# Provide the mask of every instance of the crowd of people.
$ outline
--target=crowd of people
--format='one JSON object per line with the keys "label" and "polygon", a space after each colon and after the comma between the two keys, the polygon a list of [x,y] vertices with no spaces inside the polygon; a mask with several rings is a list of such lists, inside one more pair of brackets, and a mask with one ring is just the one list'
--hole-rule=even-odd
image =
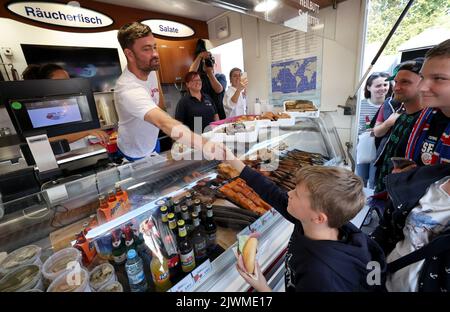
{"label": "crowd of people", "polygon": [[[428,51],[424,58],[419,58],[399,64],[391,75],[384,73],[374,73],[368,78],[360,111],[359,132],[370,131],[376,138],[377,156],[373,163],[358,166],[357,172],[363,179],[347,169],[332,167],[313,166],[298,170],[296,188],[286,193],[264,176],[246,166],[222,144],[209,142],[200,135],[211,122],[228,117],[246,114],[246,92],[248,81],[239,68],[233,68],[229,74],[231,85],[226,91],[223,74],[214,73],[214,58],[202,45],[198,45],[194,62],[184,79],[188,93],[178,103],[174,119],[161,108],[160,87],[156,72],[160,66],[156,43],[149,26],[136,22],[122,26],[118,33],[118,39],[127,60],[127,65],[117,82],[114,96],[119,119],[118,130],[118,151],[131,162],[154,154],[159,129],[175,140],[202,150],[208,159],[219,159],[226,155],[226,160],[255,191],[284,217],[295,225],[288,247],[286,258],[286,291],[403,291],[436,290],[435,278],[419,274],[426,268],[431,270],[427,259],[392,268],[391,264],[431,243],[450,227],[450,40],[445,41]],[[380,224],[370,237],[349,222],[365,205],[364,183],[375,188],[376,197],[384,200],[380,211]],[[249,284],[259,291],[271,291],[257,263],[257,278],[248,274],[243,267],[238,265],[238,271]],[[46,71],[42,68],[30,68],[24,75],[24,79],[55,78],[56,76],[38,76]],[[371,281],[368,277],[372,271],[368,263],[378,263],[379,280]],[[391,157],[400,157],[410,160],[407,167],[394,167]],[[449,277],[440,277],[439,291],[449,291],[450,281]],[[57,71],[60,78],[68,78],[60,67]]]}

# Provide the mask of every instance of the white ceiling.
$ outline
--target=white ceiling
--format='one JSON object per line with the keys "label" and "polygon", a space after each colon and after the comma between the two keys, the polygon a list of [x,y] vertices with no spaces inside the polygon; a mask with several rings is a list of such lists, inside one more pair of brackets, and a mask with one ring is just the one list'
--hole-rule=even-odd
{"label": "white ceiling", "polygon": [[187,0],[112,0],[95,0],[100,2],[146,10],[154,12],[162,13],[194,19],[196,20],[207,21],[227,11],[226,10],[198,2]]}

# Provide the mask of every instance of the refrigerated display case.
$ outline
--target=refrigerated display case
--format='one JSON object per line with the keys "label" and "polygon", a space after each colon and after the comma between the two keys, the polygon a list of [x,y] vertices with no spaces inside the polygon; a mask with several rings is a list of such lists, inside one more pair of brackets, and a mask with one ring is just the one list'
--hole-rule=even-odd
{"label": "refrigerated display case", "polygon": [[[80,231],[90,247],[96,246],[97,255],[92,259],[83,256],[83,265],[89,272],[105,261],[115,264],[106,244],[111,248],[111,236],[113,232],[131,223],[137,239],[142,224],[149,220],[160,220],[160,206],[169,202],[172,210],[172,203],[178,199],[183,203],[188,192],[203,202],[203,220],[206,203],[212,203],[217,225],[217,248],[209,251],[208,257],[191,272],[176,276],[169,291],[247,291],[249,287],[235,269],[236,236],[256,232],[260,233],[257,259],[271,286],[277,289],[282,289],[284,255],[293,226],[272,208],[263,214],[243,209],[242,204],[225,195],[223,187],[235,180],[218,171],[219,161],[193,160],[174,161],[167,153],[119,166],[85,177],[74,177],[70,180],[54,181],[44,186],[41,192],[10,202],[3,203],[5,214],[0,220],[0,252],[11,252],[27,245],[36,245],[41,249],[40,256],[42,262],[55,253],[78,242]],[[295,125],[288,127],[272,127],[260,129],[258,141],[253,144],[234,145],[236,151],[248,160],[249,165],[270,166],[274,159],[285,159],[300,153],[303,163],[342,166],[347,165],[345,153],[331,119],[327,113],[321,113],[320,118],[297,118]],[[106,221],[100,222],[96,217],[99,212],[99,196],[108,194],[117,185],[128,194],[129,209]],[[123,265],[114,265],[116,276],[125,291],[130,290]],[[144,257],[144,269],[146,277],[151,285],[150,257]],[[289,174],[279,169],[279,173],[270,173],[275,182],[280,178],[279,174]],[[288,182],[281,187],[289,188]]]}

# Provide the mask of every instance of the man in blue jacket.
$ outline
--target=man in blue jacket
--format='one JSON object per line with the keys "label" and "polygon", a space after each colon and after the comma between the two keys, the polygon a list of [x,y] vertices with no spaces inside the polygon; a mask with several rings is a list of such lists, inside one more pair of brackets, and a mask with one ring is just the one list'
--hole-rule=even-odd
{"label": "man in blue jacket", "polygon": [[[349,170],[336,167],[312,166],[301,168],[297,174],[296,188],[286,193],[271,181],[256,171],[246,166],[228,151],[227,156],[227,162],[240,172],[240,177],[262,197],[289,221],[295,225],[288,247],[286,262],[285,284],[287,292],[300,291],[334,292],[353,291],[371,291],[384,289],[384,273],[386,267],[384,253],[376,243],[349,222],[362,208],[365,202],[362,180]],[[238,267],[238,271],[245,280],[258,291],[271,291],[256,262],[257,279],[250,277],[243,268]],[[379,275],[378,284],[369,278],[373,266],[378,268]]]}

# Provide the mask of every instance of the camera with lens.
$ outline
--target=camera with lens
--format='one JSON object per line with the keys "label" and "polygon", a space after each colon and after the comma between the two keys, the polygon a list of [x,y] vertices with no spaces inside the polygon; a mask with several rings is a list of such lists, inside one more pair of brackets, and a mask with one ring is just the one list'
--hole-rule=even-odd
{"label": "camera with lens", "polygon": [[204,63],[206,67],[213,67],[215,63],[214,57],[210,55],[208,58],[204,59]]}
{"label": "camera with lens", "polygon": [[[199,39],[197,42],[195,51],[195,55],[197,55],[200,53],[207,51],[205,42],[203,39]],[[212,55],[209,52],[209,57],[204,59],[204,63],[206,67],[213,67],[215,63],[215,61]]]}

